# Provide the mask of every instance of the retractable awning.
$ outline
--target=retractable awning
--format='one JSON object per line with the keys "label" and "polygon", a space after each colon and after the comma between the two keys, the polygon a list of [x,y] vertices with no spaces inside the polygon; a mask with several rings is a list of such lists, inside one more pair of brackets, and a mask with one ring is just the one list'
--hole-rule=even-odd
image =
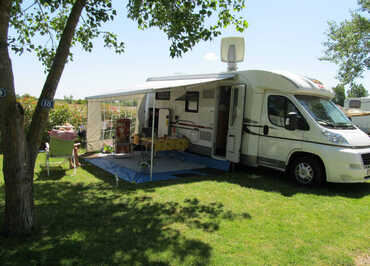
{"label": "retractable awning", "polygon": [[130,90],[125,90],[113,93],[106,94],[87,97],[88,100],[93,99],[101,99],[118,97],[123,96],[128,96],[138,94],[142,94],[149,93],[166,89],[177,88],[182,87],[193,86],[206,83],[210,83],[222,80],[232,79],[237,74],[229,73],[223,73],[219,74],[195,75],[189,75],[173,76],[154,78],[148,78],[144,84],[138,85]]}
{"label": "retractable awning", "polygon": [[[234,78],[237,74],[229,73],[223,73],[219,74],[173,76],[156,78],[149,78],[144,84],[136,86],[130,90],[107,94],[87,97],[88,103],[88,130],[87,134],[88,138],[88,142],[93,141],[99,145],[102,143],[99,130],[89,130],[90,126],[94,128],[101,123],[101,117],[100,112],[101,106],[101,102],[110,101],[114,101],[130,96],[144,95],[149,93],[153,93],[157,91],[179,88],[183,88],[230,79]],[[151,153],[150,168],[150,180],[152,180],[153,170],[154,146],[154,127],[152,127]],[[154,96],[152,108],[155,109],[156,105],[156,99]],[[155,125],[155,114],[152,117],[152,125]],[[189,95],[185,95],[184,100],[188,97],[192,97]]]}

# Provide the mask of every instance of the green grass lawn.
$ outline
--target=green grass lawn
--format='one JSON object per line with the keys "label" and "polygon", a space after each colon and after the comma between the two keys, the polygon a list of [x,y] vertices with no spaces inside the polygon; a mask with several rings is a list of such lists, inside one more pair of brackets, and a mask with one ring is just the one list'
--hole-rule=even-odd
{"label": "green grass lawn", "polygon": [[[351,265],[356,263],[356,258],[370,255],[370,184],[328,184],[320,188],[304,188],[296,185],[277,172],[245,168],[224,176],[183,178],[178,180],[135,185],[120,181],[118,187],[112,176],[88,164],[78,169],[76,176],[71,176],[73,172],[66,163],[63,170],[53,171],[49,179],[39,166],[45,157],[41,153],[36,170],[34,192],[38,229],[34,236],[23,239],[12,239],[0,237],[0,265],[193,265],[288,265]],[[0,227],[4,217],[4,180],[0,173]]]}

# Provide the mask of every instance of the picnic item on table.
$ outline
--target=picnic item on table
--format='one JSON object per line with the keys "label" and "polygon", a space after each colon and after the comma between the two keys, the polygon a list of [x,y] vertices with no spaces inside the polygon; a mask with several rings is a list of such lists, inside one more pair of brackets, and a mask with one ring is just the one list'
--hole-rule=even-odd
{"label": "picnic item on table", "polygon": [[50,137],[53,138],[55,138],[61,140],[75,140],[77,137],[77,133],[70,124],[66,124],[62,126],[55,126],[52,130],[48,132]]}

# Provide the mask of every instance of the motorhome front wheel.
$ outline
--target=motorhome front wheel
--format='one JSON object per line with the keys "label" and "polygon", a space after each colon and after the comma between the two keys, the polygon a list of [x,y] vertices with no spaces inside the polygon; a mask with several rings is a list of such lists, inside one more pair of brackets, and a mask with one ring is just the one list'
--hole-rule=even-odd
{"label": "motorhome front wheel", "polygon": [[299,184],[308,185],[314,185],[312,184],[318,185],[322,183],[324,178],[323,179],[324,174],[322,165],[321,164],[316,158],[310,157],[301,157],[295,159],[292,164],[291,170],[291,174],[296,180]]}

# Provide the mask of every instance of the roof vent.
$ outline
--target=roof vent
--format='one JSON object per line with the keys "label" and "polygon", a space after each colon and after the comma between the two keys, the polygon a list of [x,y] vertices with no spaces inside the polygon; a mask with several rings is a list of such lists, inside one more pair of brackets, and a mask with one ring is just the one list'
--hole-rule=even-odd
{"label": "roof vent", "polygon": [[225,38],[222,38],[221,43],[221,61],[224,62],[228,63],[228,66],[227,71],[236,71],[237,69],[237,65],[236,63],[244,61],[245,47],[245,42],[243,37],[229,37]]}

